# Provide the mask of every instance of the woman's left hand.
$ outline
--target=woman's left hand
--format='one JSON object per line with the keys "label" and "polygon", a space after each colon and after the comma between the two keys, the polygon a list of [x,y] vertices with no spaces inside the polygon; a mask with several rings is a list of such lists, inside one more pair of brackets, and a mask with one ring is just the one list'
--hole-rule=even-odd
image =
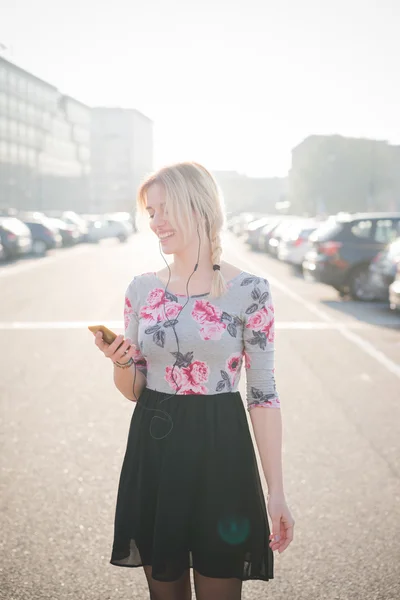
{"label": "woman's left hand", "polygon": [[272,532],[270,536],[270,548],[274,551],[278,550],[281,554],[289,545],[293,539],[294,525],[294,521],[283,495],[279,494],[270,494],[268,500],[268,511],[272,525]]}

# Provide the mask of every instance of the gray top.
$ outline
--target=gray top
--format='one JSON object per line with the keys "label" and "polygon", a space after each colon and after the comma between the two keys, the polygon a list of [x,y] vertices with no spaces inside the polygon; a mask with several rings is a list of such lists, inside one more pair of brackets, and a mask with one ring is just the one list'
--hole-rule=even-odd
{"label": "gray top", "polygon": [[[139,347],[135,360],[137,367],[146,375],[148,388],[167,393],[212,395],[237,390],[241,374],[241,366],[244,361],[247,378],[247,404],[250,409],[256,406],[280,408],[274,378],[274,313],[269,284],[265,279],[243,271],[227,283],[228,291],[221,298],[213,298],[210,294],[192,295],[187,303],[187,296],[165,292],[165,286],[154,272],[136,276],[127,288],[125,300],[125,336]],[[175,335],[174,328],[179,340],[179,353]]]}

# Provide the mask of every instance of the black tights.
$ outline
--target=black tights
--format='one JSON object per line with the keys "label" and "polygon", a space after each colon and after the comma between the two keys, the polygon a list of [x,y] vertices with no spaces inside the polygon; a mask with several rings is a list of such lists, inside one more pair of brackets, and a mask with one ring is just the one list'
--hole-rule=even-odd
{"label": "black tights", "polygon": [[[222,579],[205,577],[194,570],[194,584],[196,596],[196,600],[241,600],[242,580],[235,578]],[[190,569],[186,570],[179,580],[171,582],[161,582],[153,579],[151,573],[151,566],[145,566],[144,568],[150,592],[150,600],[191,600]]]}

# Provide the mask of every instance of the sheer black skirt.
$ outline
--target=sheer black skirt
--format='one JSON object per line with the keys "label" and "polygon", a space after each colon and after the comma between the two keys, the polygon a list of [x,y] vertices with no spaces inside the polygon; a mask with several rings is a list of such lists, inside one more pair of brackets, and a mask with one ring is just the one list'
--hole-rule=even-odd
{"label": "sheer black skirt", "polygon": [[111,561],[113,565],[132,567],[152,564],[152,577],[160,581],[176,581],[187,568],[193,568],[206,577],[268,580],[273,578],[273,554],[269,546],[269,528],[264,497],[244,406],[239,392],[210,395],[178,395],[174,397],[146,388],[141,395],[133,413],[120,480],[116,510],[114,540]]}

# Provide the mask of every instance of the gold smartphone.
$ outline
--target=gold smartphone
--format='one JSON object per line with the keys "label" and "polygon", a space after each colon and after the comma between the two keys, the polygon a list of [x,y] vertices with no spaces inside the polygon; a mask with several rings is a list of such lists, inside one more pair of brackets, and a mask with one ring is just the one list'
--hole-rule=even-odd
{"label": "gold smartphone", "polygon": [[117,334],[103,325],[94,325],[92,326],[88,326],[88,329],[95,335],[100,330],[103,334],[103,341],[107,343],[107,344],[111,344],[116,338]]}

